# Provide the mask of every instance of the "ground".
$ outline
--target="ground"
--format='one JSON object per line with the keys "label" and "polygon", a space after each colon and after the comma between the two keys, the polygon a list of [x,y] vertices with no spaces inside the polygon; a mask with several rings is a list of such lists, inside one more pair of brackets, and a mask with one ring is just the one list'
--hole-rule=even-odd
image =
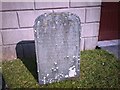
{"label": "ground", "polygon": [[72,80],[66,80],[59,82],[54,83],[45,85],[40,85],[38,84],[36,68],[36,61],[34,60],[29,59],[21,60],[20,59],[9,61],[5,61],[2,63],[3,75],[5,81],[9,88],[92,88],[90,87],[99,88],[120,88],[120,79],[118,78],[120,75],[120,60],[117,60],[117,59],[114,55],[110,54],[109,53],[105,51],[100,49],[98,49],[94,50],[82,51],[80,57],[81,57],[80,64],[80,76],[78,79]]}

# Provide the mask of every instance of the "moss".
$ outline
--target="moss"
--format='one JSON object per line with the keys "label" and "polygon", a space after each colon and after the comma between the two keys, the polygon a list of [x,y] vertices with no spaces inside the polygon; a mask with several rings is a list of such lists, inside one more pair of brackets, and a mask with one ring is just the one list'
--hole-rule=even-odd
{"label": "moss", "polygon": [[[98,49],[99,50],[95,49],[97,50],[93,50],[83,51],[81,53],[80,70],[80,77],[76,80],[66,80],[59,82],[54,83],[45,85],[39,85],[37,79],[37,75],[35,68],[36,66],[35,61],[31,60],[24,60],[22,61],[18,59],[16,60],[11,61],[7,61],[3,62],[2,67],[3,71],[3,75],[6,82],[8,86],[8,87],[13,88],[86,88],[84,87],[89,88],[93,87],[100,88],[120,88],[120,85],[118,75],[120,75],[120,63],[113,55],[108,53],[105,51]],[[28,69],[25,64],[26,62],[29,67]]]}

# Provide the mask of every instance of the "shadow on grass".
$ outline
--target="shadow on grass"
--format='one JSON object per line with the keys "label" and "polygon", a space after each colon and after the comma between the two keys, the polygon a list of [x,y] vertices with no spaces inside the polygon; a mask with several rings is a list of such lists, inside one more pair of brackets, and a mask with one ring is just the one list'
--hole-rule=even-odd
{"label": "shadow on grass", "polygon": [[35,46],[35,42],[31,40],[32,41],[22,41],[18,43],[17,42],[16,49],[17,58],[19,58],[31,73],[38,82],[37,66],[36,59]]}

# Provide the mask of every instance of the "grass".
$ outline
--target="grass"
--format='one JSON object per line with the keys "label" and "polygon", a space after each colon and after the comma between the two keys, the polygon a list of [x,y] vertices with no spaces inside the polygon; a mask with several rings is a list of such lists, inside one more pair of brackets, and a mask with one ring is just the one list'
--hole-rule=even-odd
{"label": "grass", "polygon": [[18,59],[16,60],[10,61],[6,61],[2,63],[3,75],[4,78],[9,88],[92,88],[90,87],[99,88],[120,88],[119,78],[118,78],[120,74],[120,64],[117,60],[113,55],[108,53],[105,51],[98,49],[96,50],[90,50],[81,52],[81,56],[80,69],[80,77],[76,80],[66,80],[59,82],[54,83],[45,85],[39,85],[37,80],[36,65],[35,60],[22,60],[22,61]]}

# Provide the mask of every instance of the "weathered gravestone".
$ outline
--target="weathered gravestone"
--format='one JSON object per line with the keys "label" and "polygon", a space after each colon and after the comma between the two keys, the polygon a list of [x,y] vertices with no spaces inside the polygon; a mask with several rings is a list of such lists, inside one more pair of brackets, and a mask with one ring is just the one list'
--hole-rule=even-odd
{"label": "weathered gravestone", "polygon": [[46,13],[39,16],[35,21],[34,29],[35,39],[35,44],[37,61],[37,65],[39,82],[41,84],[45,84],[54,82],[66,79],[66,78],[75,77],[79,76],[80,74],[80,27],[80,22],[79,17],[71,13],[63,13],[65,12],[58,13],[52,12],[54,13]]}

